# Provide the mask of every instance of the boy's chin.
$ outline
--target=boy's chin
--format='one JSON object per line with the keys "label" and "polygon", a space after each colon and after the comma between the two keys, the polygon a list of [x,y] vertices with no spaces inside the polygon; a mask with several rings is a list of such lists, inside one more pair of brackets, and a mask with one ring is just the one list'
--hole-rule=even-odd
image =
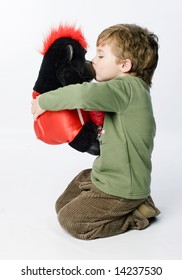
{"label": "boy's chin", "polygon": [[96,75],[95,79],[97,82],[101,82],[105,80],[100,77]]}
{"label": "boy's chin", "polygon": [[105,78],[106,79],[99,77],[101,78],[97,77],[94,79],[98,82],[106,82],[110,80],[111,79],[107,79]]}

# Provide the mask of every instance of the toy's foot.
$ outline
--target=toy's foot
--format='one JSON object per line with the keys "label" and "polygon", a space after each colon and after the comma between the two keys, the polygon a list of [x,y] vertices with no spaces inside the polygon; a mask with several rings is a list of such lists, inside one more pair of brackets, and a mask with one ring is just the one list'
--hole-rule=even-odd
{"label": "toy's foot", "polygon": [[96,155],[94,156],[100,155],[100,148],[99,143],[96,139],[96,142],[91,145],[87,151],[87,153],[91,154],[92,155]]}
{"label": "toy's foot", "polygon": [[73,140],[73,141],[69,143],[70,146],[78,151],[83,152],[87,152],[93,155],[99,155],[100,153],[100,149],[99,142],[97,139],[97,126],[91,122],[87,122],[89,123],[85,123],[80,131]]}

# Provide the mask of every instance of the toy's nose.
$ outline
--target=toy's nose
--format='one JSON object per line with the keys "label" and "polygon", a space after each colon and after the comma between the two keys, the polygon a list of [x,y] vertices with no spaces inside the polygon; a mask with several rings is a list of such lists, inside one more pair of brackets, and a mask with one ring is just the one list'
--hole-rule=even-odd
{"label": "toy's nose", "polygon": [[92,62],[88,60],[86,60],[85,62],[84,75],[85,78],[87,82],[88,80],[88,82],[94,79],[95,79],[95,71],[93,67]]}

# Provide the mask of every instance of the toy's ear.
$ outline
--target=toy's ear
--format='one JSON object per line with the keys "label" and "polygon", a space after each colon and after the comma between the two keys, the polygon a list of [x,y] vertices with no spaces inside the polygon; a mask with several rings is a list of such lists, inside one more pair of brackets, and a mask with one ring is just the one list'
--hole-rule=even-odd
{"label": "toy's ear", "polygon": [[70,62],[72,60],[73,56],[73,49],[72,44],[71,46],[70,44],[66,46],[67,53],[69,61]]}

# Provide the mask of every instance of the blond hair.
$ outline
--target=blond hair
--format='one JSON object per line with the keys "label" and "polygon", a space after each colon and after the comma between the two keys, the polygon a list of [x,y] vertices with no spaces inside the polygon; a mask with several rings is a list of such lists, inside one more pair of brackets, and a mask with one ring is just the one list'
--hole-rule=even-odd
{"label": "blond hair", "polygon": [[97,46],[106,44],[106,43],[111,45],[113,53],[116,55],[118,62],[126,59],[130,59],[132,64],[131,70],[130,70],[129,74],[143,79],[150,87],[152,83],[152,78],[158,62],[158,47],[159,49],[158,41],[158,37],[147,29],[134,24],[117,24],[103,30],[100,34],[97,39]]}

